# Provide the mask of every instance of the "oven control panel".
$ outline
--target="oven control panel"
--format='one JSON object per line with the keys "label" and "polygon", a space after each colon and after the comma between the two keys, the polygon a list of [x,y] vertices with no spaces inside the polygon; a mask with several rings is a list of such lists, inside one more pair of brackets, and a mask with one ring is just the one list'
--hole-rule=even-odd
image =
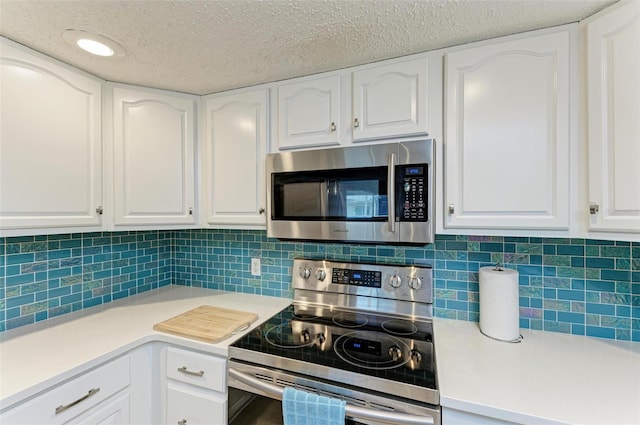
{"label": "oven control panel", "polygon": [[325,293],[360,295],[376,298],[426,303],[432,303],[432,268],[428,266],[348,263],[319,260],[295,259],[292,272],[292,289],[302,289]]}
{"label": "oven control panel", "polygon": [[379,288],[382,286],[382,272],[370,270],[353,270],[334,267],[332,270],[332,283],[337,284],[361,286]]}

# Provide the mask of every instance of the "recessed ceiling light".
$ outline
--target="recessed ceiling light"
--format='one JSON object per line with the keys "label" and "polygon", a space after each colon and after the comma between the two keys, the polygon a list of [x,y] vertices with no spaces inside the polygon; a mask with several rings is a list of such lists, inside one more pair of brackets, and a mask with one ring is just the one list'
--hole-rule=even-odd
{"label": "recessed ceiling light", "polygon": [[116,42],[106,37],[81,30],[70,29],[65,31],[62,35],[66,42],[74,47],[78,47],[92,54],[99,56],[108,57],[112,56],[117,57],[121,57],[125,55],[124,49]]}

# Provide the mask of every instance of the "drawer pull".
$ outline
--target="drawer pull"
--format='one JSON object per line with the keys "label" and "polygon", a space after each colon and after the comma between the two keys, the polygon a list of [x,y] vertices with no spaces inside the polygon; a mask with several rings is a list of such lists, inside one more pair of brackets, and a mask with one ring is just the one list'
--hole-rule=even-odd
{"label": "drawer pull", "polygon": [[66,405],[61,405],[55,408],[55,414],[59,414],[72,407],[78,404],[99,392],[101,388],[94,388],[90,390],[89,390],[87,394],[80,398]]}
{"label": "drawer pull", "polygon": [[187,420],[185,419],[183,419],[179,421],[176,423],[179,425],[185,425],[187,424]]}
{"label": "drawer pull", "polygon": [[186,366],[184,366],[177,369],[180,372],[189,375],[201,377],[203,376],[205,372],[201,370],[198,372],[189,371]]}

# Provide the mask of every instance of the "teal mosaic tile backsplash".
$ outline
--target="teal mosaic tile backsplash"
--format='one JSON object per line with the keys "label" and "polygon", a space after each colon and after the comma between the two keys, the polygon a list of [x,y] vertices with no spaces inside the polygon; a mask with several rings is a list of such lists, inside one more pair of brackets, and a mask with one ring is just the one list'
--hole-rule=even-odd
{"label": "teal mosaic tile backsplash", "polygon": [[167,232],[150,231],[142,232],[92,233],[0,238],[0,332],[108,302],[154,288],[171,284],[172,276],[171,234]]}
{"label": "teal mosaic tile backsplash", "polygon": [[[577,239],[464,236],[437,236],[435,243],[424,247],[288,242],[267,238],[265,231],[213,230],[184,230],[60,235],[0,239],[0,331],[13,328],[172,283],[176,284],[291,298],[289,273],[294,257],[322,258],[361,262],[403,263],[429,265],[434,268],[435,316],[474,321],[479,321],[478,269],[499,262],[520,271],[520,326],[526,328],[640,342],[640,243]],[[250,275],[251,257],[262,258],[262,276],[256,277]]]}

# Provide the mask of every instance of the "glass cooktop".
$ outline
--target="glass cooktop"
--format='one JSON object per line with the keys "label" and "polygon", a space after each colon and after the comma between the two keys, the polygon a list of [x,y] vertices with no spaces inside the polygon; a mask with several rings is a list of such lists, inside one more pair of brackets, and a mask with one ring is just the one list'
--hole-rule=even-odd
{"label": "glass cooktop", "polygon": [[242,360],[250,358],[264,364],[289,370],[294,372],[311,374],[321,378],[328,378],[342,371],[373,378],[377,381],[390,381],[436,390],[435,363],[433,348],[432,323],[428,321],[414,320],[369,312],[330,309],[309,305],[292,304],[255,329],[230,345],[230,358]]}

